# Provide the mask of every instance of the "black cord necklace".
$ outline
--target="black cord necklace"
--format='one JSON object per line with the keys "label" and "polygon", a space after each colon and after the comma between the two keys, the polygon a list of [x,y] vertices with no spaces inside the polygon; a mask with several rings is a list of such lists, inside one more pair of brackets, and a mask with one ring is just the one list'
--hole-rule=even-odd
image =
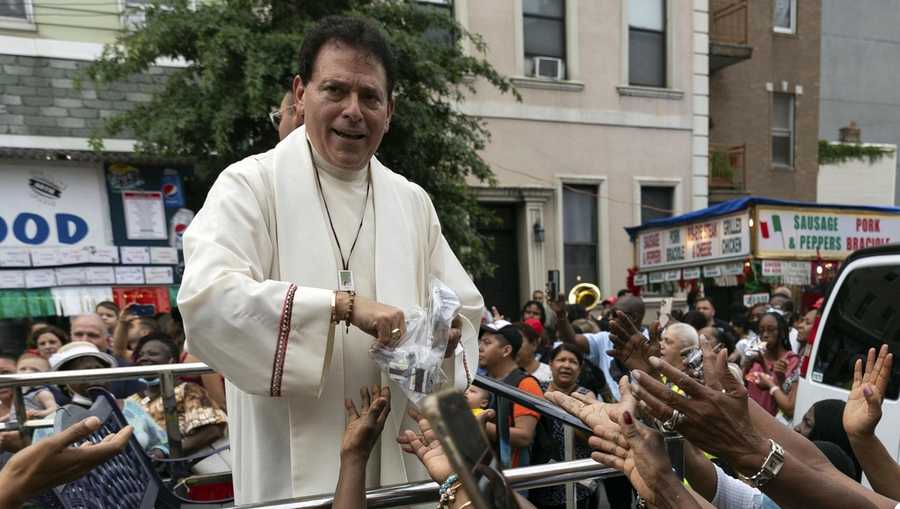
{"label": "black cord necklace", "polygon": [[365,197],[361,216],[352,245],[346,259],[344,257],[343,252],[324,193],[319,174],[319,170],[315,161],[315,156],[309,139],[307,139],[312,165],[314,169],[318,190],[323,203],[332,233],[339,251],[342,265],[342,270],[338,271],[339,290],[344,291],[355,292],[355,286],[352,272],[349,268],[350,259],[359,239],[362,227],[365,219],[371,185],[371,164],[369,163],[367,169],[367,184]]}

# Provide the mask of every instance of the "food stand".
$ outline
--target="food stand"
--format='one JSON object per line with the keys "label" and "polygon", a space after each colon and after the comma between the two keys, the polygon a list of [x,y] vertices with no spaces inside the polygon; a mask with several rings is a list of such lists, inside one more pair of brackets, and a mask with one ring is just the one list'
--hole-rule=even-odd
{"label": "food stand", "polygon": [[841,263],[851,252],[862,248],[900,242],[900,208],[864,206],[832,205],[787,201],[758,197],[744,197],[678,216],[654,220],[638,226],[626,228],[634,247],[633,287],[659,292],[660,285],[676,283],[682,288],[695,287],[704,282],[719,287],[733,287],[742,293],[744,306],[768,298],[766,286],[785,285],[801,295],[803,302],[816,298],[824,284],[832,279]]}

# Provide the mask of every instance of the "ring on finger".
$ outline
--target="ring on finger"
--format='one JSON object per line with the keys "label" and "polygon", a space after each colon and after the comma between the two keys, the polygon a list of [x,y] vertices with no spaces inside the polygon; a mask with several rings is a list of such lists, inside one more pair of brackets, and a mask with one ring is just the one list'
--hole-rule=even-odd
{"label": "ring on finger", "polygon": [[394,328],[396,329],[391,330],[391,338],[392,340],[397,341],[401,338],[401,330],[398,328]]}
{"label": "ring on finger", "polygon": [[676,409],[673,412],[671,417],[666,421],[662,423],[663,430],[671,432],[674,431],[677,426],[681,424],[685,417],[683,413]]}

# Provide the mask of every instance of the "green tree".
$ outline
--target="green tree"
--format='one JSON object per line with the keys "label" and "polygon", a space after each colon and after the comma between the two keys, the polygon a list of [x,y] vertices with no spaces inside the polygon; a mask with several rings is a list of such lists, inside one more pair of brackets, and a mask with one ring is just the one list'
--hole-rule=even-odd
{"label": "green tree", "polygon": [[[473,225],[493,220],[479,205],[466,179],[494,184],[491,168],[477,155],[490,136],[481,120],[460,114],[455,106],[473,92],[474,79],[484,79],[501,91],[518,95],[507,79],[494,70],[484,57],[486,48],[480,37],[464,30],[449,16],[406,0],[210,0],[191,8],[188,0],[170,0],[147,7],[145,22],[139,29],[122,34],[87,70],[87,77],[99,87],[149,69],[158,58],[183,59],[188,66],[170,71],[151,101],[109,119],[94,138],[129,130],[138,141],[138,151],[193,158],[199,185],[192,190],[201,200],[220,171],[233,162],[275,146],[277,135],[268,122],[267,113],[278,104],[297,68],[297,55],[305,30],[321,17],[332,14],[351,14],[373,18],[383,27],[395,47],[398,63],[395,116],[377,155],[385,164],[423,187],[432,197],[448,240],[470,273],[483,276],[493,270],[487,259],[488,240],[478,234]],[[475,51],[462,51],[463,40]]]}

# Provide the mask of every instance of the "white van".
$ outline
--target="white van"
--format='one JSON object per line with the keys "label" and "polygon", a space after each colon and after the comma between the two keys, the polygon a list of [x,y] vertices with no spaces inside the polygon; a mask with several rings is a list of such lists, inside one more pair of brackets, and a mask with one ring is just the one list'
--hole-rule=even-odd
{"label": "white van", "polygon": [[892,375],[883,406],[883,416],[875,433],[896,461],[900,455],[900,402],[897,397],[900,390],[900,245],[896,244],[861,250],[853,253],[848,257],[838,275],[828,296],[812,349],[807,375],[800,380],[793,422],[797,423],[815,402],[827,399],[847,400],[852,382],[853,368],[856,359],[865,357],[869,348],[887,343],[895,358]]}

